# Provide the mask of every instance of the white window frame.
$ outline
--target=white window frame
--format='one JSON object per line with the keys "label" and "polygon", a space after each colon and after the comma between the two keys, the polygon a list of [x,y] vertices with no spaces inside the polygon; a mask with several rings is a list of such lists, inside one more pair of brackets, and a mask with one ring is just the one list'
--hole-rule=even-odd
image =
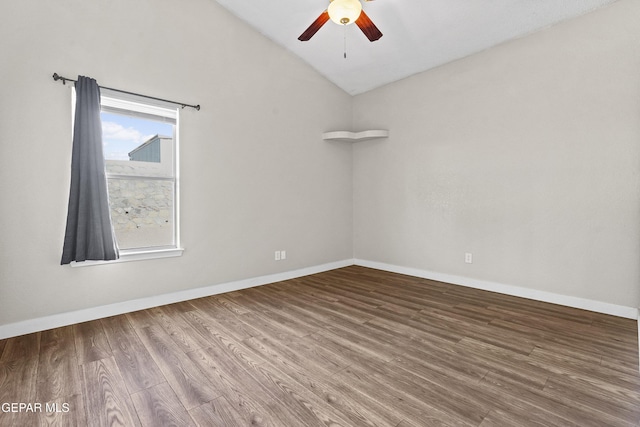
{"label": "white window frame", "polygon": [[[146,117],[155,119],[164,118],[175,124],[173,139],[174,149],[173,164],[174,178],[174,210],[173,214],[174,234],[174,245],[129,249],[119,249],[119,259],[110,261],[95,261],[73,262],[69,265],[76,267],[111,264],[125,262],[182,256],[184,249],[181,245],[180,234],[180,194],[179,123],[179,109],[175,105],[132,95],[125,95],[117,92],[101,89],[101,111],[105,111],[132,116]],[[75,111],[75,90],[73,90],[72,101],[72,111]],[[119,178],[120,176],[107,173],[107,178]],[[126,179],[136,179],[136,177],[127,176]],[[149,177],[140,177],[140,179],[149,179]]]}

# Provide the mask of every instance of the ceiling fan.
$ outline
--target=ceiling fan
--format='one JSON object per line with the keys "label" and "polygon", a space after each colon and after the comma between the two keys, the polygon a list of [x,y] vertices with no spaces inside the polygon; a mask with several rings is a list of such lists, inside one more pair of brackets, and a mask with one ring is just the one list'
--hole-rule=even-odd
{"label": "ceiling fan", "polygon": [[[348,25],[354,23],[359,27],[368,39],[372,42],[381,38],[383,34],[380,31],[362,9],[362,5],[360,0],[330,0],[329,6],[297,39],[301,41],[307,41],[330,19],[334,22],[341,25]],[[363,0],[367,2],[373,0]]]}

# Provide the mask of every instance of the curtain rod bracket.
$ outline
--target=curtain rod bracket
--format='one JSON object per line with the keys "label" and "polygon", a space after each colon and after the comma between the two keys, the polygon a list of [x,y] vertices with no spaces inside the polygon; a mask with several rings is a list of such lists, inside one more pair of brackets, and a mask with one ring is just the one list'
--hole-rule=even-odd
{"label": "curtain rod bracket", "polygon": [[193,108],[198,111],[200,110],[200,105],[193,105],[181,104],[181,109],[184,109],[185,107],[189,107]]}

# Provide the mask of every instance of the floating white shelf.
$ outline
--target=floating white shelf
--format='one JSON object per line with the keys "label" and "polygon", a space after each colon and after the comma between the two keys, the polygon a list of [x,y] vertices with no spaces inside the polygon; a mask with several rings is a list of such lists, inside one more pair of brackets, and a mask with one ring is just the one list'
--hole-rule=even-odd
{"label": "floating white shelf", "polygon": [[389,130],[367,130],[359,132],[341,131],[336,131],[326,132],[322,134],[323,140],[333,140],[349,142],[354,142],[372,139],[381,138],[385,138],[389,136]]}

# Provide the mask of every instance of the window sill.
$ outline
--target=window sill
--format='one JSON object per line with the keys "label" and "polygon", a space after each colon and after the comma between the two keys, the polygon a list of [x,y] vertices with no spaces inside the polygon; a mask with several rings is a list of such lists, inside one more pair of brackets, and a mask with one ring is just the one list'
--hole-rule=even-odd
{"label": "window sill", "polygon": [[89,260],[81,262],[71,262],[70,267],[83,267],[99,265],[112,264],[134,261],[147,260],[182,256],[184,249],[182,248],[172,248],[170,249],[140,250],[121,251],[119,259],[110,261],[95,261]]}

